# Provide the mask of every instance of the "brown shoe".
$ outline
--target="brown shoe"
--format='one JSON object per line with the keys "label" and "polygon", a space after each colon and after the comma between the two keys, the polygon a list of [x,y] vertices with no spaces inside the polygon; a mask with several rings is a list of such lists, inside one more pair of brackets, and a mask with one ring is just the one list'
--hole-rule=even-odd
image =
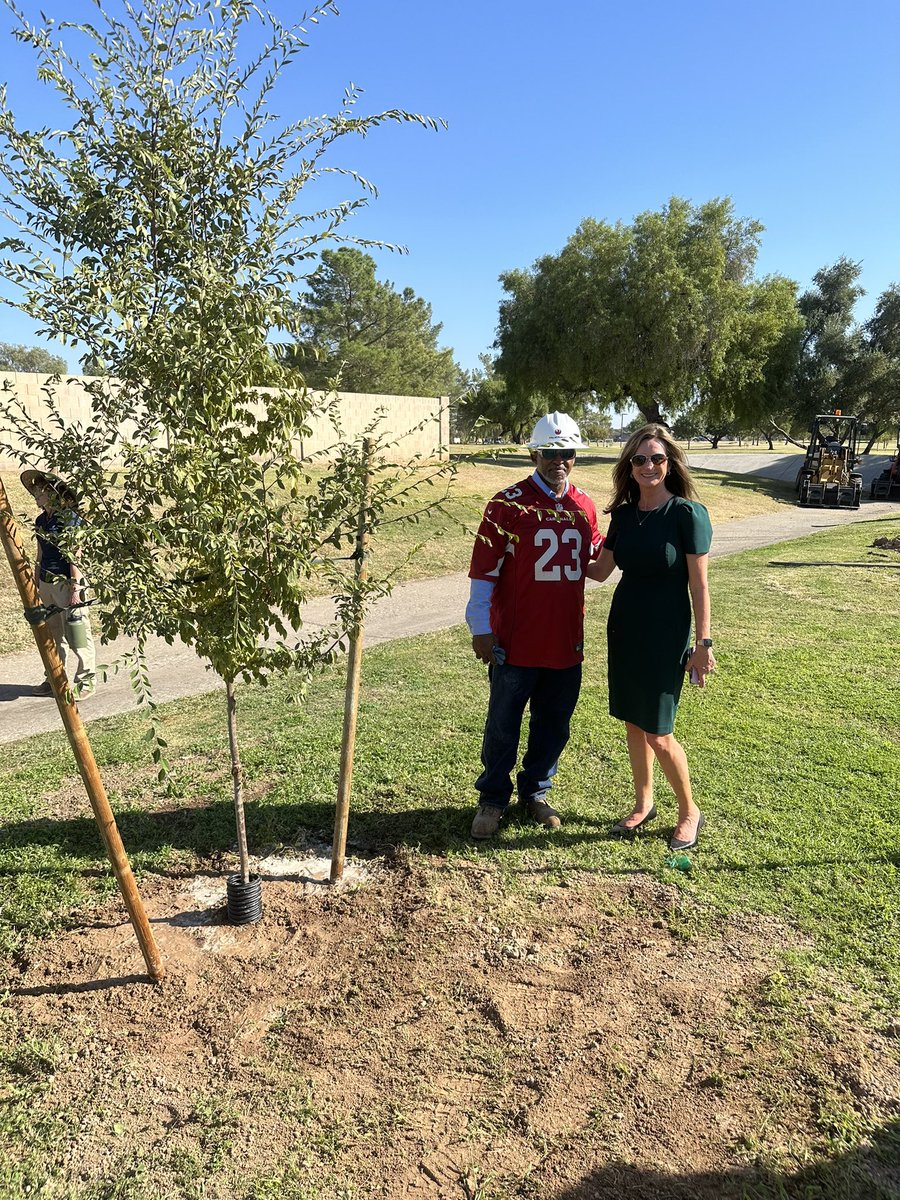
{"label": "brown shoe", "polygon": [[533,799],[528,802],[527,811],[532,819],[548,828],[553,829],[559,828],[562,822],[560,816],[548,803],[540,799]]}
{"label": "brown shoe", "polygon": [[471,836],[475,839],[486,839],[491,837],[497,832],[505,811],[494,805],[480,804],[476,811],[471,828]]}

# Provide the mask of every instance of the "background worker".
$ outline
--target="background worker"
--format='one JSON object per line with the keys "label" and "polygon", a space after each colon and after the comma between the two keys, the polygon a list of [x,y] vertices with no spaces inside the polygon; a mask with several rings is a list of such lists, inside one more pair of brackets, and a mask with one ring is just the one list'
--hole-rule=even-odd
{"label": "background worker", "polygon": [[[66,610],[84,600],[85,581],[79,568],[60,547],[60,539],[66,529],[82,522],[76,510],[76,497],[71,488],[55,476],[35,470],[25,470],[19,478],[42,510],[35,522],[37,546],[35,573],[40,598],[43,604]],[[64,611],[56,613],[47,620],[64,668],[78,695],[83,698],[93,693],[95,685],[95,650],[87,608],[79,608],[68,614]],[[53,695],[53,689],[48,678],[35,689],[37,695]]]}
{"label": "background worker", "polygon": [[513,792],[511,773],[516,764],[524,710],[530,704],[527,746],[515,783],[518,797],[534,821],[553,829],[562,822],[547,800],[560,755],[569,738],[570,721],[580,690],[583,654],[585,568],[602,545],[594,502],[569,481],[577,450],[584,446],[576,422],[566,414],[553,412],[538,420],[529,443],[534,473],[513,486],[497,493],[487,505],[477,536],[470,566],[470,599],[465,613],[475,655],[489,667],[490,695],[481,756],[483,771],[474,784],[481,797],[470,831],[475,839],[489,838],[497,831]]}

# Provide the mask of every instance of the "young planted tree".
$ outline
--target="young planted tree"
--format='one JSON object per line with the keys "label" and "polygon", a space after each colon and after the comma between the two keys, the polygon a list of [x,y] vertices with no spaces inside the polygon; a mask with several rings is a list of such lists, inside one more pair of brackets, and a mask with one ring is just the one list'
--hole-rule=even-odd
{"label": "young planted tree", "polygon": [[[276,85],[306,47],[307,29],[335,9],[329,0],[292,26],[248,0],[144,0],[143,5],[97,9],[95,22],[31,22],[11,0],[3,0],[15,19],[15,38],[35,53],[39,77],[70,115],[65,128],[24,130],[0,93],[0,182],[13,232],[3,240],[5,273],[20,289],[17,305],[59,341],[84,350],[102,376],[87,382],[92,420],[80,426],[63,423],[48,392],[48,427],[29,421],[10,394],[5,415],[27,447],[24,455],[73,481],[86,522],[67,534],[101,601],[99,619],[104,639],[123,632],[137,639],[132,673],[143,688],[142,647],[151,633],[190,644],[224,680],[242,880],[249,879],[234,684],[282,669],[312,670],[333,653],[380,581],[355,582],[341,561],[354,542],[364,472],[357,448],[337,447],[335,471],[315,482],[293,457],[294,440],[307,433],[313,403],[294,369],[273,359],[269,340],[300,341],[297,290],[311,256],[375,190],[354,172],[325,163],[336,139],[370,132],[384,122],[410,122],[433,128],[435,121],[397,108],[367,116],[358,115],[359,90],[348,88],[337,114],[281,121],[271,108]],[[300,642],[303,600],[313,578],[328,580],[338,598],[334,626]],[[301,200],[326,172],[344,176],[350,197],[317,209]],[[383,479],[368,507],[372,524],[397,490]]]}

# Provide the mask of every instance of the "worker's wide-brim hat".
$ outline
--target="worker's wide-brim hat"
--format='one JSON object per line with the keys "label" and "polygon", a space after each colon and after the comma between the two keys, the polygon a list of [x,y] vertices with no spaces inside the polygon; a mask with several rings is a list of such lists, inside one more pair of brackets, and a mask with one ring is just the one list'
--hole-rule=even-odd
{"label": "worker's wide-brim hat", "polygon": [[63,504],[74,508],[77,497],[70,485],[60,478],[50,473],[34,469],[27,469],[20,474],[20,481],[29,493],[35,495],[35,488],[42,486],[54,492]]}

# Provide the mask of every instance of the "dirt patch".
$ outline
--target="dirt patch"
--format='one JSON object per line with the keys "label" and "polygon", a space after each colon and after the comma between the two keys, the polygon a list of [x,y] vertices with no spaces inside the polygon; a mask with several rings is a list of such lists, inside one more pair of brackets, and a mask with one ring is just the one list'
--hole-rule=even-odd
{"label": "dirt patch", "polygon": [[[673,936],[666,919],[681,903],[679,890],[642,877],[623,883],[572,877],[569,887],[544,887],[537,872],[499,912],[485,905],[496,884],[492,866],[436,862],[352,863],[343,889],[330,889],[315,877],[325,856],[315,854],[264,861],[264,920],[241,929],[223,924],[224,880],[214,876],[146,877],[140,885],[169,975],[159,987],[142,981],[143,963],[117,900],[53,942],[36,945],[10,990],[21,1036],[59,1045],[50,1085],[33,1100],[36,1124],[50,1112],[68,1114],[66,1133],[45,1166],[66,1195],[158,1197],[450,1197],[738,1196],[772,1154],[797,1162],[827,1149],[818,1115],[824,1094],[845,1096],[856,1111],[898,1112],[900,1091],[888,1040],[861,1032],[833,999],[824,1042],[814,1003],[778,994],[781,952],[798,941],[775,922],[734,920],[702,943]],[[691,1192],[667,1191],[687,1175],[696,1181]]]}

